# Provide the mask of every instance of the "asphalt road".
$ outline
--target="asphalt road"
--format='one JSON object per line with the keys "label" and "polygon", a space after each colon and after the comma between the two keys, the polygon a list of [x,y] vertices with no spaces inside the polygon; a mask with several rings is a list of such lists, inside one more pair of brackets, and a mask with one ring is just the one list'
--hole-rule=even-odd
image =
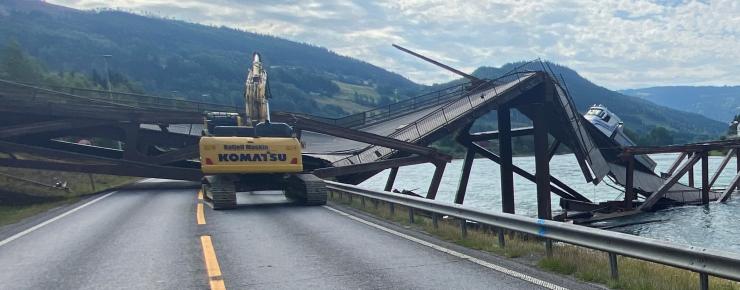
{"label": "asphalt road", "polygon": [[[324,207],[302,207],[284,203],[279,195],[239,195],[240,208],[228,211],[214,211],[205,205],[201,225],[197,224],[197,191],[193,189],[138,189],[122,191],[89,199],[18,226],[0,230],[0,289],[201,289],[218,288],[221,280],[227,289],[538,289],[545,288],[473,262],[468,258],[453,255],[392,233],[394,225],[385,224],[392,232],[379,229]],[[211,258],[202,239],[205,235],[210,237],[214,254]],[[271,205],[256,205],[251,203],[267,201],[279,203]],[[73,209],[93,201],[82,208]]]}

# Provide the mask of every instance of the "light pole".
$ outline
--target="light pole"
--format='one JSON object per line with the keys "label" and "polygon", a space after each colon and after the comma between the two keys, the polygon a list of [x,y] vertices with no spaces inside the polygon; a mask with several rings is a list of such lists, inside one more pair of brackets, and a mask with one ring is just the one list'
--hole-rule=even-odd
{"label": "light pole", "polygon": [[112,56],[113,55],[107,54],[106,55],[102,55],[103,59],[104,59],[105,67],[107,78],[106,77],[107,83],[107,88],[109,93],[109,97],[113,98],[112,97],[112,92],[110,78],[110,73],[108,61]]}

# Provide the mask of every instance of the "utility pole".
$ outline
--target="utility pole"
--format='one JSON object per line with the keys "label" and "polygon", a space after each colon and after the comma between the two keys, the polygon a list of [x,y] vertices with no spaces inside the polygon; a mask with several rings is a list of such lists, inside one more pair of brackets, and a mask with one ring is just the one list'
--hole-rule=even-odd
{"label": "utility pole", "polygon": [[110,73],[108,59],[109,59],[113,56],[109,54],[105,54],[107,55],[102,55],[102,56],[104,60],[106,73],[107,79],[107,88],[109,93],[109,97],[112,98],[112,91],[110,77]]}

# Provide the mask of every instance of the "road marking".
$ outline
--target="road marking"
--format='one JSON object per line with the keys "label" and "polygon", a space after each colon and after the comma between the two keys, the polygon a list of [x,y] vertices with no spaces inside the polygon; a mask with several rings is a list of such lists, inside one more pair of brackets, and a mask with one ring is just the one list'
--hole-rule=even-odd
{"label": "road marking", "polygon": [[557,290],[568,290],[568,289],[546,281],[541,280],[513,270],[508,269],[468,255],[425,241],[379,225],[359,218],[340,210],[325,205],[324,208],[359,222],[394,235],[398,236],[411,241],[431,248],[474,263],[522,280],[550,289]]}
{"label": "road marking", "polygon": [[197,196],[198,200],[203,200],[203,194],[202,190],[199,190]]}
{"label": "road marking", "polygon": [[217,259],[213,245],[211,240],[211,236],[201,236],[201,242],[203,250],[204,258],[209,278],[210,288],[212,290],[226,290],[225,286],[220,268]]}
{"label": "road marking", "polygon": [[204,208],[202,203],[198,203],[197,205],[196,212],[196,216],[197,224],[200,225],[205,225],[206,223],[205,217],[204,214]]}
{"label": "road marking", "polygon": [[14,235],[0,242],[0,247],[26,235],[43,227],[66,216],[71,214],[82,209],[99,201],[117,192],[118,191],[113,191],[97,198],[77,207],[59,215],[55,217],[45,221],[25,230]]}

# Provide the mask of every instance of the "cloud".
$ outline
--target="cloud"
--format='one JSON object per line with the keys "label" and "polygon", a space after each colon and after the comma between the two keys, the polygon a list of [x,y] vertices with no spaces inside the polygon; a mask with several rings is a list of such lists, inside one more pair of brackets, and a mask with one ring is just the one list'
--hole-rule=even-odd
{"label": "cloud", "polygon": [[660,0],[600,1],[594,0],[484,1],[441,0],[317,1],[278,0],[274,1],[222,0],[186,0],[176,1],[154,0],[49,0],[54,3],[83,9],[102,8],[120,8],[208,24],[222,25],[279,36],[323,46],[342,54],[361,59],[402,74],[417,82],[428,83],[448,81],[455,76],[393,49],[390,43],[398,43],[468,72],[479,66],[498,66],[509,62],[532,59],[539,57],[572,67],[596,83],[615,89],[672,84],[740,84],[740,67],[736,63],[740,56],[740,2],[732,0],[702,1]]}

